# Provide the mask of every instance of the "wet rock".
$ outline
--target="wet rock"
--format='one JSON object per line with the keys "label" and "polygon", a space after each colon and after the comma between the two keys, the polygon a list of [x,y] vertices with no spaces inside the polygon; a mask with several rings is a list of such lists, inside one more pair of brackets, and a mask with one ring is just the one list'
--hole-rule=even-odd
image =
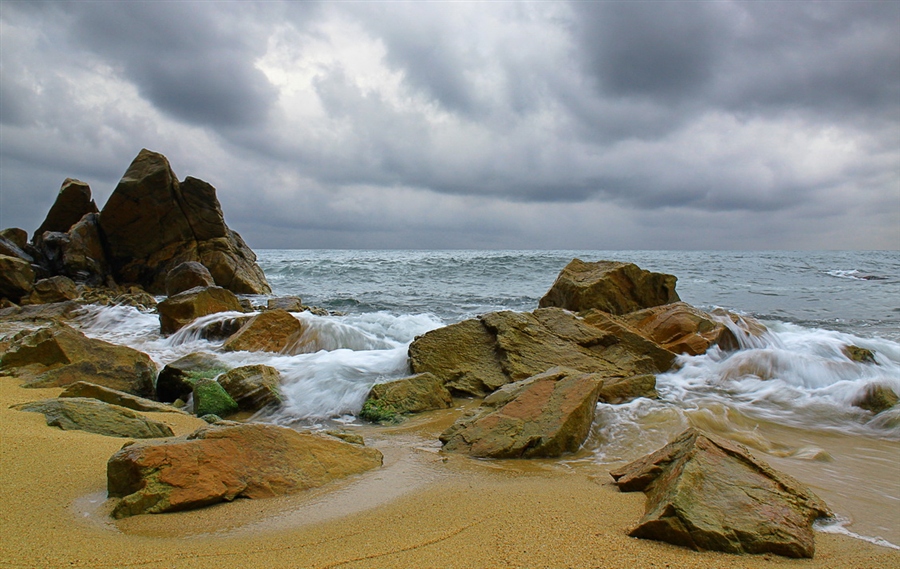
{"label": "wet rock", "polygon": [[699,355],[704,354],[712,346],[716,345],[727,351],[737,350],[739,346],[737,338],[724,324],[715,320],[709,315],[683,302],[675,302],[638,311],[622,316],[622,320],[634,330],[665,349],[677,354]]}
{"label": "wet rock", "polygon": [[154,309],[157,305],[155,297],[136,286],[131,286],[125,289],[117,287],[94,287],[83,285],[78,286],[81,297],[81,302],[88,304],[96,304],[108,306],[131,306],[145,311]]}
{"label": "wet rock", "polygon": [[217,380],[227,393],[237,404],[240,410],[255,412],[267,407],[281,405],[282,397],[280,390],[281,376],[277,369],[264,365],[249,365],[232,369],[219,376]]}
{"label": "wet rock", "polygon": [[875,354],[870,350],[853,345],[848,345],[843,347],[842,351],[852,361],[860,363],[876,364]]}
{"label": "wet rock", "polygon": [[631,263],[609,261],[587,262],[575,258],[563,269],[550,289],[539,302],[540,307],[558,307],[577,312],[593,309],[597,309],[613,314],[620,315],[651,307],[678,301],[679,297],[675,291],[677,278],[673,275],[652,272],[643,270]]}
{"label": "wet rock", "polygon": [[80,294],[74,282],[66,276],[57,276],[39,280],[34,283],[32,291],[29,295],[22,298],[21,304],[44,304],[62,302],[79,298]]}
{"label": "wet rock", "polygon": [[238,411],[238,405],[235,401],[215,379],[205,378],[201,378],[194,381],[192,389],[194,412],[197,417],[201,417],[207,415],[216,415],[220,417],[226,417]]}
{"label": "wet rock", "polygon": [[163,402],[173,402],[180,399],[185,402],[192,393],[194,384],[200,378],[214,378],[228,370],[229,366],[212,355],[197,352],[188,355],[169,363],[160,372],[155,386],[157,399]]}
{"label": "wet rock", "polygon": [[8,299],[14,302],[19,302],[20,298],[30,293],[32,289],[35,278],[35,274],[30,263],[20,258],[6,255],[0,255],[0,297]]}
{"label": "wet rock", "polygon": [[657,540],[701,550],[714,550],[732,553],[772,553],[789,557],[812,557],[814,552],[813,521],[831,514],[820,499],[794,479],[773,469],[755,458],[742,446],[692,428],[679,435],[673,442],[652,454],[611,473],[621,491],[644,491],[647,495],[646,512],[636,527],[629,531],[631,536]]}
{"label": "wet rock", "polygon": [[231,337],[224,344],[223,349],[227,351],[261,351],[277,353],[295,353],[303,333],[303,327],[299,320],[286,311],[277,309],[260,313],[249,320]]}
{"label": "wet rock", "polygon": [[172,296],[196,287],[207,288],[215,285],[214,279],[207,268],[198,262],[194,261],[189,261],[180,264],[175,267],[166,275],[165,286],[167,296]]}
{"label": "wet rock", "polygon": [[513,458],[555,457],[567,452],[574,452],[581,446],[589,433],[603,378],[598,374],[590,374],[563,368],[554,368],[542,374],[504,386],[485,398],[481,408],[473,417],[464,417],[439,437],[447,451],[464,452],[476,457]]}
{"label": "wet rock", "polygon": [[201,316],[223,312],[235,311],[239,312],[243,310],[237,297],[229,290],[219,287],[209,287],[205,288],[197,287],[169,297],[157,305],[157,310],[159,314],[161,333],[165,335],[172,334]]}
{"label": "wet rock", "polygon": [[63,387],[79,381],[86,381],[144,397],[152,396],[156,367],[149,356],[131,348],[89,338],[62,322],[33,331],[28,331],[17,338],[0,360],[0,370],[25,380],[24,387]]}
{"label": "wet rock", "polygon": [[654,368],[660,372],[668,371],[674,364],[676,357],[674,353],[660,346],[632,329],[622,318],[596,309],[593,309],[582,313],[584,323],[614,336],[618,341],[606,349],[607,358],[614,360],[618,358],[621,351],[626,354],[635,353],[642,354],[651,361]]}
{"label": "wet rock", "polygon": [[429,410],[449,408],[452,404],[452,398],[450,393],[439,378],[428,372],[397,380],[375,385],[369,393],[361,411],[360,416],[364,419],[377,422],[407,413],[417,413]]}
{"label": "wet rock", "polygon": [[55,426],[65,430],[79,430],[107,436],[134,438],[140,439],[170,437],[174,435],[170,427],[161,422],[144,417],[127,408],[88,398],[74,397],[70,398],[52,399],[18,405],[14,408],[23,411],[44,413],[48,426]]}
{"label": "wet rock", "polygon": [[642,398],[654,399],[658,398],[658,394],[656,390],[656,379],[655,375],[649,374],[645,374],[622,378],[611,378],[604,381],[599,393],[599,401],[610,404],[622,404],[638,398]]}
{"label": "wet rock", "polygon": [[197,508],[241,497],[256,499],[297,492],[378,467],[382,464],[382,455],[378,450],[343,442],[333,437],[302,433],[280,426],[259,424],[239,424],[203,427],[189,436],[154,443],[140,442],[126,446],[111,457],[107,467],[107,485],[109,497],[121,499],[112,513],[117,518],[147,513],[159,513]]}
{"label": "wet rock", "polygon": [[288,297],[267,298],[267,309],[271,310],[278,309],[285,310],[291,312],[302,312],[305,308],[300,297],[292,296],[286,296]]}
{"label": "wet rock", "polygon": [[99,211],[91,195],[91,190],[88,184],[68,177],[63,183],[58,194],[45,219],[35,232],[34,239],[36,244],[41,241],[45,232],[53,232],[66,233],[86,215]]}
{"label": "wet rock", "polygon": [[89,398],[137,411],[152,412],[163,412],[184,413],[175,407],[106,387],[91,383],[80,381],[67,386],[59,396],[61,398],[73,397],[78,398]]}
{"label": "wet rock", "polygon": [[900,402],[900,398],[889,385],[882,384],[867,384],[861,392],[855,399],[852,404],[857,407],[871,412],[874,414],[878,414],[895,406]]}

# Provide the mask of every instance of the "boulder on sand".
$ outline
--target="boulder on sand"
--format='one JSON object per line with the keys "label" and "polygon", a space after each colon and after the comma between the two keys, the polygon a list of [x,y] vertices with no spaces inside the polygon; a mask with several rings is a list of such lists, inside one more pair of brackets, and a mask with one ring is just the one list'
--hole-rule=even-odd
{"label": "boulder on sand", "polygon": [[68,386],[60,393],[59,398],[89,398],[137,411],[182,413],[184,412],[172,406],[155,401],[84,381],[79,381]]}
{"label": "boulder on sand", "polygon": [[826,504],[793,478],[776,471],[763,462],[756,459],[742,446],[692,428],[679,435],[670,445],[611,473],[621,491],[644,491],[647,495],[646,512],[635,528],[630,530],[631,536],[662,541],[701,550],[714,550],[732,553],[772,553],[789,557],[812,557],[814,552],[813,523],[817,518],[831,516]]}
{"label": "boulder on sand", "polygon": [[298,432],[288,428],[264,424],[230,424],[204,427],[185,437],[150,443],[138,442],[124,447],[109,459],[107,467],[107,487],[110,498],[122,498],[112,511],[115,518],[148,513],[156,513],[192,509],[238,498],[263,498],[286,494],[320,486],[332,481],[382,466],[382,455],[378,450],[344,442],[334,437]]}
{"label": "boulder on sand", "polygon": [[616,315],[625,314],[646,308],[676,302],[680,299],[675,291],[677,278],[673,275],[646,271],[631,263],[609,261],[585,262],[576,258],[571,261],[560,273],[552,286],[539,302],[540,307],[559,307],[576,312],[580,312],[594,308]]}
{"label": "boulder on sand", "polygon": [[23,411],[43,413],[48,426],[55,426],[65,430],[81,430],[101,435],[141,439],[169,437],[175,435],[168,425],[145,417],[129,409],[90,398],[71,397],[73,398],[50,399],[18,405],[14,408]]}
{"label": "boulder on sand", "polygon": [[449,408],[452,404],[452,396],[440,379],[429,373],[423,373],[373,386],[369,393],[361,411],[360,416],[364,419],[377,422],[407,413],[417,413],[437,409]]}
{"label": "boulder on sand", "polygon": [[166,298],[156,306],[159,314],[161,334],[166,335],[173,334],[199,317],[222,312],[242,312],[243,308],[237,297],[229,290],[219,287],[197,287]]}

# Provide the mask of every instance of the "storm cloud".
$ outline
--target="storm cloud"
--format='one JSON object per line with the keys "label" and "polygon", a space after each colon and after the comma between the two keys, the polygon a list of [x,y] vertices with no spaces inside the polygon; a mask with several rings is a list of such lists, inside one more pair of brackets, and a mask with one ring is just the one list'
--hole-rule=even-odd
{"label": "storm cloud", "polygon": [[0,9],[0,225],[37,228],[65,176],[85,180],[101,204],[142,147],[166,153],[179,177],[196,176],[216,185],[228,222],[255,247],[742,249],[900,249],[900,4],[885,2],[507,2],[497,3],[127,2],[4,2]]}

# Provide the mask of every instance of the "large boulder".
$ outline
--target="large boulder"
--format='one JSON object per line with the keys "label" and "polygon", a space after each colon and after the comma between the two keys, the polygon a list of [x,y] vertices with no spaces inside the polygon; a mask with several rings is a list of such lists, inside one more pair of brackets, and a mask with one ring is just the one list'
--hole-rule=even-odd
{"label": "large boulder", "polygon": [[66,233],[87,214],[95,213],[99,211],[91,195],[91,190],[88,184],[75,179],[67,178],[62,184],[58,194],[46,217],[34,234],[33,241],[37,244],[42,240],[45,232],[53,232]]}
{"label": "large boulder", "polygon": [[430,410],[449,408],[452,404],[452,396],[441,380],[429,372],[409,377],[375,385],[370,391],[360,413],[361,418],[375,422],[391,418],[407,413],[417,413]]}
{"label": "large boulder", "polygon": [[8,228],[0,231],[0,255],[4,255],[21,259],[31,263],[35,262],[34,256],[27,251],[27,233],[23,230],[16,228]]}
{"label": "large boulder", "polygon": [[107,468],[107,485],[109,497],[121,499],[112,512],[116,518],[147,513],[156,513],[192,509],[238,498],[262,498],[291,493],[320,486],[344,477],[364,472],[382,465],[382,455],[378,450],[344,442],[334,437],[298,432],[284,427],[262,424],[239,424],[233,425],[204,427],[188,436],[154,443],[139,442],[124,447],[110,458]]}
{"label": "large boulder", "polygon": [[608,261],[586,262],[575,258],[563,269],[550,289],[539,302],[539,307],[558,307],[577,312],[588,310],[594,308],[613,314],[619,315],[654,306],[676,302],[679,298],[675,290],[677,278],[673,275],[646,271],[631,263]]}
{"label": "large boulder", "polygon": [[574,452],[581,446],[589,433],[603,378],[598,374],[590,374],[563,368],[554,368],[544,373],[503,387],[486,397],[479,411],[473,417],[464,417],[440,436],[445,450],[467,453],[474,457],[514,458],[555,457],[567,452]]}
{"label": "large boulder", "polygon": [[683,302],[676,302],[632,312],[621,317],[623,321],[636,331],[667,350],[677,354],[702,355],[711,347],[716,345],[727,352],[739,349],[739,343],[733,332],[721,322],[714,319],[708,314]]}
{"label": "large boulder", "polygon": [[227,351],[261,351],[290,354],[298,349],[304,329],[300,321],[285,310],[277,309],[260,313],[249,320],[232,336],[223,344],[223,349]]}
{"label": "large boulder", "polygon": [[184,413],[180,410],[169,405],[99,385],[88,382],[80,381],[68,386],[60,393],[59,398],[89,398],[137,411],[152,412],[163,412]]}
{"label": "large boulder", "polygon": [[153,419],[149,419],[129,409],[90,398],[60,398],[27,403],[15,406],[17,410],[43,413],[48,426],[55,426],[65,430],[81,430],[101,435],[142,439],[170,437],[175,435],[169,426]]}
{"label": "large boulder", "polygon": [[670,444],[652,454],[611,473],[621,491],[643,491],[647,494],[646,513],[629,535],[657,540],[701,550],[714,550],[732,553],[772,553],[789,557],[812,557],[814,552],[813,521],[831,515],[825,503],[794,479],[773,469],[755,458],[741,445],[691,428],[680,435]]}
{"label": "large boulder", "polygon": [[280,405],[283,399],[280,390],[281,376],[277,369],[270,366],[258,364],[238,367],[224,373],[217,378],[218,382],[232,399],[236,402],[240,410],[255,412],[267,407]]}
{"label": "large boulder", "polygon": [[79,282],[94,285],[102,285],[108,283],[110,274],[99,226],[99,213],[88,213],[66,232],[44,232],[38,244],[43,261],[51,273],[67,276]]}
{"label": "large boulder", "polygon": [[31,293],[21,299],[21,304],[43,304],[63,302],[79,298],[80,294],[74,282],[70,278],[60,275],[40,280],[35,282]]}
{"label": "large boulder", "polygon": [[161,294],[165,292],[165,279],[170,270],[185,261],[197,261],[207,267],[218,285],[236,293],[265,294],[272,292],[257,262],[255,255],[237,233],[227,228],[214,188],[206,182],[189,177],[179,183],[165,156],[144,149],[133,161],[100,213],[100,225],[105,236],[113,272],[119,282],[137,283],[152,293]]}
{"label": "large boulder", "polygon": [[227,371],[229,367],[213,355],[197,352],[186,355],[165,365],[159,374],[156,383],[156,396],[159,401],[170,403],[180,399],[185,402],[193,391],[194,384],[198,379],[205,378],[212,379]]}
{"label": "large boulder", "polygon": [[0,298],[5,298],[17,303],[21,297],[30,293],[32,289],[35,278],[35,274],[30,263],[24,259],[0,254]]}
{"label": "large boulder", "polygon": [[195,261],[189,261],[180,264],[175,267],[166,275],[165,286],[167,296],[172,296],[196,287],[207,288],[215,285],[214,279],[207,268],[200,263]]}
{"label": "large boulder", "polygon": [[152,396],[157,368],[149,356],[131,348],[87,337],[82,333],[63,323],[56,324],[17,335],[9,349],[0,358],[0,371],[25,380],[24,387],[63,387],[79,381],[86,381],[144,397]]}
{"label": "large boulder", "polygon": [[221,287],[197,287],[168,297],[157,305],[157,310],[159,314],[161,334],[166,335],[174,333],[200,317],[223,312],[242,312],[243,308],[238,298],[230,291]]}

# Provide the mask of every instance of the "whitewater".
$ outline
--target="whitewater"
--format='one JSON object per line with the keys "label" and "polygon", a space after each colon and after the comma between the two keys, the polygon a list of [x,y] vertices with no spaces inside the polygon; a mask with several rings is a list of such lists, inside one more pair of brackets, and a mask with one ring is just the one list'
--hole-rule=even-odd
{"label": "whitewater", "polygon": [[[276,296],[299,295],[304,303],[331,311],[331,316],[295,313],[304,325],[303,353],[280,354],[218,351],[222,343],[199,338],[198,329],[211,321],[237,317],[237,312],[211,315],[166,338],[160,337],[158,315],[128,307],[90,307],[77,322],[87,335],[130,346],[147,353],[160,367],[192,352],[213,352],[229,365],[267,364],[281,371],[285,405],[253,419],[302,428],[328,428],[335,423],[359,424],[356,415],[372,385],[408,375],[407,348],[415,337],[433,329],[495,310],[531,311],[570,259],[631,261],[646,270],[676,274],[680,299],[706,311],[719,307],[761,320],[769,330],[759,338],[739,334],[743,349],[731,353],[714,348],[702,356],[679,356],[675,370],[657,377],[659,400],[639,399],[624,405],[599,404],[593,429],[582,451],[559,461],[564,467],[604,470],[657,449],[691,424],[748,445],[760,457],[811,486],[839,515],[821,530],[843,532],[892,548],[900,543],[900,407],[875,415],[852,404],[868,385],[887,385],[900,394],[900,255],[896,252],[439,251],[262,250],[256,253]],[[847,344],[869,349],[875,354],[876,365],[851,362],[841,351]],[[255,305],[265,305],[266,297],[249,297]]]}

